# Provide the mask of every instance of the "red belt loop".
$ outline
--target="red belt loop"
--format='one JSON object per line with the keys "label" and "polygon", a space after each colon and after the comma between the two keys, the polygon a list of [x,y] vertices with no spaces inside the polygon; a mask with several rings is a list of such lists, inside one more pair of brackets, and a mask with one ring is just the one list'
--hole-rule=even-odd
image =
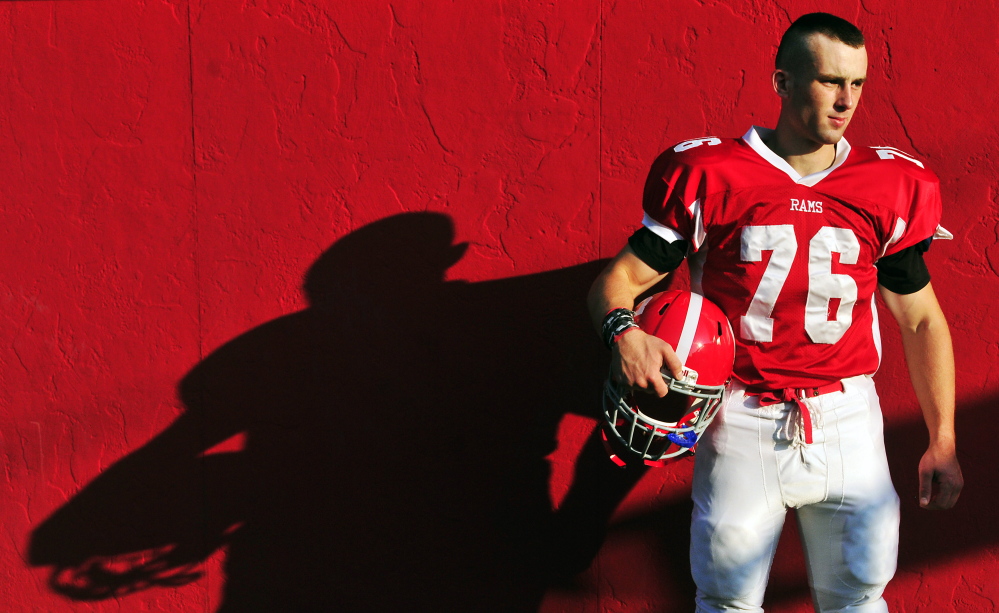
{"label": "red belt loop", "polygon": [[827,393],[844,391],[844,387],[841,381],[835,383],[813,388],[788,388],[756,392],[747,390],[747,395],[760,397],[760,406],[769,406],[793,401],[798,407],[800,411],[804,428],[804,438],[805,444],[813,444],[813,434],[812,417],[808,408],[803,400],[810,397],[816,397]]}

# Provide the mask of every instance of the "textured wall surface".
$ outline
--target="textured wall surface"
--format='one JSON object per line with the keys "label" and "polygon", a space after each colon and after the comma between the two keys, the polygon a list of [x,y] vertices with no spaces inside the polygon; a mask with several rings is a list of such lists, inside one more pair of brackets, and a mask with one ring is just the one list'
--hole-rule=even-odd
{"label": "textured wall surface", "polygon": [[[780,32],[800,13],[828,9],[858,23],[867,35],[872,70],[849,139],[857,145],[893,145],[920,157],[942,178],[946,226],[957,238],[930,251],[931,272],[955,337],[959,379],[959,450],[968,484],[957,509],[947,513],[920,512],[916,504],[916,465],[926,439],[894,330],[885,327],[886,360],[878,378],[887,420],[890,459],[903,505],[900,569],[886,596],[894,612],[987,612],[999,607],[999,525],[995,520],[993,406],[999,394],[999,333],[989,318],[999,307],[999,233],[994,82],[999,81],[999,16],[991,2],[964,0],[897,1],[715,0],[509,2],[105,0],[0,1],[0,169],[0,608],[4,611],[206,611],[283,610],[629,612],[691,610],[692,590],[686,558],[690,463],[654,472],[627,491],[591,568],[571,580],[537,571],[570,563],[553,554],[554,511],[605,476],[604,466],[577,461],[592,426],[606,356],[585,320],[582,301],[594,275],[640,223],[639,197],[650,160],[673,142],[708,134],[734,136],[777,119],[768,70]],[[811,611],[794,523],[789,521],[768,592],[769,612]],[[597,528],[579,523],[581,559]]]}

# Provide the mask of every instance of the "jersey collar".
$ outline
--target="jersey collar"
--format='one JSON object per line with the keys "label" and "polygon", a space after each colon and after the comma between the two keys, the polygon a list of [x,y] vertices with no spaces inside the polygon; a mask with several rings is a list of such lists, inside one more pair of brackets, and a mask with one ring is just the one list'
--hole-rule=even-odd
{"label": "jersey collar", "polygon": [[824,170],[803,177],[782,158],[775,153],[765,144],[763,139],[773,133],[773,130],[756,126],[752,126],[742,138],[754,151],[773,166],[787,174],[795,183],[811,187],[815,185],[844,163],[849,155],[851,147],[844,137],[835,145],[836,157],[833,164]]}

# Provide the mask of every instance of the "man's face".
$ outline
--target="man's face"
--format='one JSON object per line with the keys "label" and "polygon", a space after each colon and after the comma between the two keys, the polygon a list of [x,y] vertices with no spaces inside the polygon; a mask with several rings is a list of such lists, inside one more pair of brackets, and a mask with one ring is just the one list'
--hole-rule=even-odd
{"label": "man's face", "polygon": [[796,134],[803,139],[822,145],[835,144],[840,140],[859,102],[863,84],[866,79],[867,57],[865,48],[854,48],[821,34],[812,34],[807,41],[814,62],[806,64],[787,77],[785,105],[789,105],[789,118]]}

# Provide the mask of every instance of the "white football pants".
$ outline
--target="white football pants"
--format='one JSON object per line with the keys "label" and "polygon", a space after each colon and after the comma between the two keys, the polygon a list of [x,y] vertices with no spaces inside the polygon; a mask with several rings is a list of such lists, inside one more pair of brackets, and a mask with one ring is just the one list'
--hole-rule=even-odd
{"label": "white football pants", "polygon": [[746,395],[740,385],[729,390],[725,405],[698,444],[693,485],[694,507],[691,534],[691,568],[697,588],[697,613],[760,612],[768,577],[787,508],[796,508],[815,607],[821,612],[887,613],[882,591],[895,572],[898,540],[899,501],[890,479],[883,441],[883,424],[879,401],[871,377],[861,376],[843,380],[844,390],[805,400],[813,418],[813,444],[805,445],[793,443],[799,410],[793,402],[760,407],[758,397]]}

